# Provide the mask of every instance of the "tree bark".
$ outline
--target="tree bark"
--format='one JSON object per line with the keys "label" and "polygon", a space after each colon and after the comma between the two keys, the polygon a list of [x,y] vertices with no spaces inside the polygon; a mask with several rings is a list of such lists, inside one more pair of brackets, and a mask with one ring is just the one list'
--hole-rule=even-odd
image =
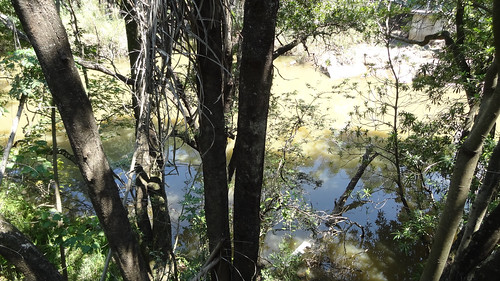
{"label": "tree bark", "polygon": [[[458,227],[462,217],[463,208],[469,192],[471,182],[482,148],[484,140],[493,127],[500,111],[500,87],[497,87],[490,97],[483,97],[478,115],[469,135],[459,150],[444,209],[439,222],[435,238],[430,255],[420,279],[422,281],[435,281],[439,280],[445,265]],[[500,56],[500,24],[498,16],[500,12],[500,0],[494,0],[493,26],[493,30],[495,41],[496,57]]]}
{"label": "tree bark", "polygon": [[13,264],[18,270],[24,274],[24,280],[31,281],[63,281],[64,279],[57,270],[36,247],[33,243],[32,243],[15,227],[11,224],[0,214],[0,255],[4,257],[9,262]]}
{"label": "tree bark", "polygon": [[75,154],[80,170],[88,188],[89,197],[103,228],[124,280],[148,280],[147,267],[139,251],[139,246],[128,220],[127,213],[121,202],[117,186],[113,177],[113,173],[105,156],[90,102],[86,94],[74,62],[66,32],[58,15],[54,2],[50,0],[13,0],[14,7],[29,38],[33,45],[55,103],[58,108],[66,129],[71,146]]}
{"label": "tree bark", "polygon": [[455,280],[465,280],[465,277],[477,266],[489,256],[500,240],[500,206],[497,206],[494,211],[490,213],[478,231],[474,233],[467,248],[462,251],[456,258],[449,274],[446,280],[452,281]]}
{"label": "tree bark", "polygon": [[217,245],[222,242],[220,253],[222,258],[212,274],[212,280],[231,280],[231,248],[229,226],[228,190],[226,166],[226,142],[223,89],[225,73],[223,48],[222,25],[224,15],[222,1],[196,1],[198,11],[196,24],[198,37],[197,46],[198,80],[198,94],[200,105],[200,132],[197,140],[202,162],[204,185],[205,213],[210,252],[214,251]]}
{"label": "tree bark", "polygon": [[497,251],[493,253],[490,257],[475,270],[471,279],[468,280],[473,281],[477,281],[494,280],[498,279],[498,276],[500,276],[500,267],[498,266],[500,263],[500,252],[498,249]]}
{"label": "tree bark", "polygon": [[238,123],[238,131],[235,145],[236,163],[234,202],[234,280],[243,280],[248,281],[255,280],[258,273],[257,261],[258,261],[260,230],[260,203],[263,178],[263,172],[265,145],[270,93],[272,82],[273,54],[276,20],[279,2],[275,0],[262,1],[258,0],[246,0],[244,6],[244,18],[242,34],[242,54],[240,72]]}
{"label": "tree bark", "polygon": [[[169,33],[169,27],[165,26],[168,21],[165,17],[169,14],[169,4],[161,1],[151,1],[147,3],[127,1],[123,1],[122,9],[125,14],[125,21],[131,72],[133,83],[132,102],[136,124],[136,145],[134,154],[136,161],[136,202],[135,206],[138,227],[142,234],[141,246],[144,253],[149,259],[152,269],[156,268],[160,272],[164,270],[172,250],[172,239],[171,224],[164,181],[164,161],[162,131],[163,123],[161,117],[157,112],[157,130],[152,120],[156,111],[161,105],[161,87],[165,86],[157,82],[168,74],[157,69],[159,53],[163,59],[162,63],[170,64],[170,53],[164,56],[164,52],[170,52],[173,35]],[[161,257],[152,258],[149,254],[150,250],[161,253]],[[149,203],[151,203],[152,217],[148,212]]]}
{"label": "tree bark", "polygon": [[487,169],[485,178],[473,203],[465,226],[463,235],[456,255],[459,256],[464,249],[468,247],[473,233],[478,230],[487,211],[487,209],[492,197],[498,186],[500,179],[500,142],[498,142],[491,156]]}

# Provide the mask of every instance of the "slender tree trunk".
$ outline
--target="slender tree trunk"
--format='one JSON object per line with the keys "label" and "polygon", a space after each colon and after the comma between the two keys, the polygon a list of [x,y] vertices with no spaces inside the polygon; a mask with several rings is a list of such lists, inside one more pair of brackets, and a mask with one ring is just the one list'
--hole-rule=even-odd
{"label": "slender tree trunk", "polygon": [[12,225],[0,214],[0,255],[15,266],[18,270],[24,274],[24,280],[31,281],[61,281],[65,280],[56,269],[36,247],[36,246],[27,239],[17,228]]}
{"label": "slender tree trunk", "polygon": [[[132,77],[135,82],[132,93],[132,102],[136,124],[136,192],[136,213],[138,226],[142,234],[141,246],[145,256],[149,256],[150,251],[160,252],[162,257],[150,258],[151,267],[161,272],[165,270],[164,266],[169,259],[172,249],[172,241],[171,225],[163,175],[164,171],[162,128],[163,124],[158,112],[158,130],[154,130],[152,119],[155,110],[160,107],[160,88],[166,85],[159,85],[155,79],[161,80],[160,75],[166,76],[168,74],[156,72],[158,49],[162,49],[162,63],[170,63],[168,55],[163,56],[165,52],[171,52],[172,35],[168,33],[168,27],[166,27],[169,4],[162,1],[151,1],[147,3],[123,1],[122,9],[125,14],[125,23],[128,43],[129,59]],[[151,203],[152,217],[148,212],[149,203]]]}
{"label": "slender tree trunk", "polygon": [[[56,117],[56,110],[52,101],[51,116],[51,120],[52,142],[52,155],[53,177],[53,183],[55,196],[56,210],[58,213],[62,214],[62,200],[59,186],[58,161],[58,156],[57,158],[58,150],[57,140]],[[66,260],[65,248],[62,241],[59,245],[60,252],[61,264],[63,275],[64,280],[68,280],[68,274]],[[58,228],[63,227],[63,222],[61,219],[58,223]]]}
{"label": "slender tree trunk", "polygon": [[244,6],[244,20],[242,34],[242,54],[240,72],[238,123],[238,129],[235,148],[237,154],[236,163],[234,202],[234,262],[235,272],[233,276],[234,280],[241,280],[250,281],[255,280],[259,272],[257,265],[258,261],[260,230],[260,209],[266,135],[270,93],[272,82],[273,67],[272,60],[277,12],[279,4],[279,0],[246,0]]}
{"label": "slender tree trunk", "polygon": [[222,1],[196,1],[199,12],[196,23],[198,39],[197,45],[198,78],[198,95],[200,103],[200,133],[197,140],[202,162],[204,185],[205,213],[210,252],[213,252],[217,245],[222,241],[221,254],[222,258],[212,275],[212,280],[231,280],[231,248],[229,226],[228,191],[226,165],[226,138],[224,114],[223,81],[224,76],[222,27],[223,11]]}
{"label": "slender tree trunk", "polygon": [[114,180],[113,173],[105,156],[90,102],[86,94],[74,62],[66,32],[57,13],[53,0],[13,0],[14,7],[29,38],[34,48],[48,84],[63,121],[73,150],[83,177],[87,185],[89,196],[108,240],[110,247],[113,251],[124,280],[148,280],[147,267],[140,253],[136,237],[129,223],[126,210],[121,203],[117,185]]}
{"label": "slender tree trunk", "polygon": [[493,151],[487,169],[485,178],[473,203],[471,208],[460,244],[456,254],[458,257],[464,249],[468,246],[472,237],[472,234],[478,230],[486,213],[493,194],[497,190],[500,179],[500,141]]}
{"label": "slender tree trunk", "polygon": [[[494,92],[490,97],[483,97],[478,115],[469,135],[458,152],[457,158],[451,181],[445,206],[440,219],[431,251],[430,255],[420,279],[422,281],[435,281],[439,280],[446,263],[456,232],[462,217],[464,205],[470,189],[470,186],[481,151],[484,140],[493,127],[500,112],[500,87],[497,87]],[[493,29],[495,41],[496,57],[500,56],[500,24],[499,20],[500,10],[500,0],[494,0],[493,25]]]}
{"label": "slender tree trunk", "polygon": [[13,145],[18,126],[19,122],[19,120],[21,116],[27,96],[25,95],[21,95],[19,102],[17,113],[13,120],[12,125],[11,131],[9,137],[6,147],[4,149],[2,161],[0,165],[0,187],[1,185],[4,177],[10,151]]}

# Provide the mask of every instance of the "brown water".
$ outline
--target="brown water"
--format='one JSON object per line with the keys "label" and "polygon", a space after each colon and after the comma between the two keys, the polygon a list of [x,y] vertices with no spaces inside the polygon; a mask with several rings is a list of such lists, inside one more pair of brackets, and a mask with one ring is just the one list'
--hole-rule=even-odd
{"label": "brown water", "polygon": [[[357,168],[359,155],[349,157],[341,156],[330,149],[336,145],[331,131],[343,129],[350,119],[349,113],[356,106],[362,106],[364,101],[352,94],[355,98],[346,97],[346,90],[338,87],[342,83],[342,79],[331,79],[309,63],[299,64],[296,57],[283,57],[276,61],[275,77],[272,90],[273,96],[278,98],[276,116],[290,117],[297,113],[296,108],[301,102],[316,106],[315,117],[323,120],[324,127],[318,131],[308,126],[299,128],[294,141],[301,144],[302,152],[311,159],[298,167],[300,171],[311,175],[323,182],[322,187],[305,186],[306,197],[316,210],[330,211],[333,207],[333,201],[341,195]],[[410,280],[417,270],[416,265],[421,259],[422,253],[417,251],[406,253],[400,251],[391,233],[397,230],[400,205],[394,200],[395,194],[378,191],[371,196],[370,202],[345,214],[352,220],[365,227],[365,239],[361,241],[358,232],[346,231],[346,237],[339,236],[331,239],[324,238],[322,245],[314,245],[315,250],[331,263],[322,267],[324,271],[313,271],[303,280],[312,280],[315,275],[320,280],[335,280],[333,276],[326,274],[332,265],[337,267],[331,270],[347,269],[344,274],[351,277],[343,280],[383,281]],[[176,158],[177,167],[171,167],[172,176],[167,177],[169,202],[171,206],[173,221],[177,221],[181,211],[180,203],[187,186],[192,184],[199,169],[199,156],[187,147],[177,151]],[[117,173],[123,172],[130,160],[130,156],[134,146],[133,129],[106,128],[105,149],[110,161],[115,164]],[[17,103],[10,103],[7,108],[9,112],[0,116],[0,138],[5,140],[9,132],[13,116],[17,109]],[[282,234],[277,235],[269,233],[266,238],[265,255],[278,249],[278,245],[283,238]],[[435,113],[438,109],[429,107],[424,104],[412,104],[407,107],[421,116]],[[293,247],[311,238],[308,232],[300,231],[292,234],[294,238]],[[351,78],[351,82],[358,82],[358,90],[367,92],[366,77],[359,75]],[[282,138],[269,145],[271,148],[278,149],[283,146],[286,139]],[[373,177],[370,184],[368,177],[361,184],[380,185],[381,179]],[[280,118],[269,119],[270,127],[278,123]],[[30,114],[22,119],[21,127],[27,124]],[[63,133],[61,134],[59,142],[67,147]],[[406,100],[415,100],[415,92]],[[287,93],[296,92],[286,100]],[[372,134],[384,134],[379,131],[373,131]],[[50,136],[45,139],[50,142]]]}

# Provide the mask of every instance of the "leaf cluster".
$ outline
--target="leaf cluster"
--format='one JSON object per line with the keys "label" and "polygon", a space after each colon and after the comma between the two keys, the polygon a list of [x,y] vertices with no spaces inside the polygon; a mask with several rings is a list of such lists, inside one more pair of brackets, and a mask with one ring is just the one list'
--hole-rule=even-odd
{"label": "leaf cluster", "polygon": [[45,81],[44,75],[35,53],[31,47],[30,49],[20,49],[8,54],[0,63],[3,68],[3,70],[14,76],[10,84],[11,88],[9,94],[11,98],[20,99],[23,94],[31,99],[42,100],[48,92],[48,87]]}

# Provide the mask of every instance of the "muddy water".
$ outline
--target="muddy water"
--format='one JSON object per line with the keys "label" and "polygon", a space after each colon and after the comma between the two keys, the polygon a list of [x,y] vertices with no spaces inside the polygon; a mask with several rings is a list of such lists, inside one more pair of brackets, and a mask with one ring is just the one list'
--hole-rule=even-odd
{"label": "muddy water", "polygon": [[[291,116],[296,113],[297,106],[300,102],[316,106],[317,118],[323,120],[324,128],[318,131],[304,127],[299,129],[296,136],[297,139],[309,140],[302,147],[304,154],[313,160],[298,168],[304,173],[309,174],[322,181],[321,187],[305,186],[306,197],[315,210],[332,211],[334,200],[342,194],[350,179],[357,169],[357,158],[344,159],[337,154],[328,151],[336,143],[332,141],[332,130],[340,130],[351,120],[349,114],[355,106],[361,106],[364,102],[358,98],[346,97],[345,89],[337,87],[342,83],[342,79],[331,79],[310,64],[297,63],[297,58],[285,57],[275,61],[275,78],[273,86],[273,96],[277,98],[277,116]],[[378,281],[409,280],[417,269],[416,265],[421,259],[421,253],[416,252],[406,253],[399,250],[392,233],[397,230],[400,205],[395,199],[396,196],[379,188],[364,205],[349,211],[344,215],[364,228],[365,234],[364,239],[360,239],[361,230],[356,227],[345,229],[344,235],[327,241],[325,237],[324,255],[339,268],[351,268],[344,276],[351,276],[344,280]],[[199,156],[187,146],[175,151],[177,159],[167,169],[167,190],[172,218],[175,223],[183,211],[180,205],[184,195],[193,186],[199,186]],[[133,130],[120,128],[106,128],[107,132],[104,141],[105,150],[117,173],[123,176],[128,164],[134,147]],[[278,250],[278,246],[283,237],[283,233],[268,233],[263,255]],[[0,117],[0,132],[3,138],[10,130],[11,119],[16,110],[16,104],[10,104],[9,113]],[[362,180],[354,192],[359,192],[364,184],[383,187],[383,180],[376,177],[374,172],[373,177],[367,177]],[[300,231],[292,234],[294,238],[292,248],[311,238],[311,233]],[[331,275],[327,275],[323,272],[313,272],[319,280],[335,280]],[[418,114],[432,114],[431,110],[417,107]],[[367,79],[359,75],[350,79],[360,83]],[[283,145],[279,140],[268,146],[278,148]],[[182,225],[174,225],[175,232],[182,232]],[[360,91],[366,91],[366,86],[357,86]],[[291,93],[295,93],[286,102],[284,98]],[[270,126],[278,120],[269,119]],[[60,141],[65,147],[63,136]],[[330,269],[324,267],[325,273]],[[169,153],[174,154],[172,148]],[[351,198],[347,203],[353,202]]]}

